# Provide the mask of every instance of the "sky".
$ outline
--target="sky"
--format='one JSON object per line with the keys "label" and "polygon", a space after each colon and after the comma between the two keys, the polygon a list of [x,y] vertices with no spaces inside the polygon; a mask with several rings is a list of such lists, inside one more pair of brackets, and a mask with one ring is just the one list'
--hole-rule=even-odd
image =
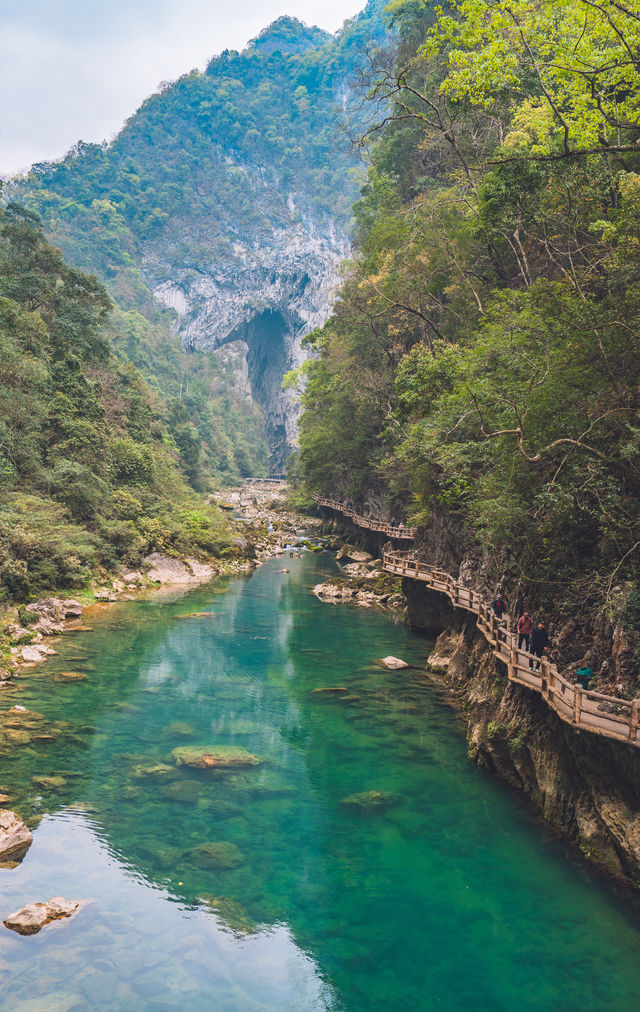
{"label": "sky", "polygon": [[0,0],[0,175],[10,176],[28,168],[34,162],[59,158],[78,140],[98,142],[111,139],[130,115],[161,82],[173,80],[196,67],[202,69],[211,57],[224,49],[240,49],[272,20],[285,13],[333,32],[365,5],[363,0]]}

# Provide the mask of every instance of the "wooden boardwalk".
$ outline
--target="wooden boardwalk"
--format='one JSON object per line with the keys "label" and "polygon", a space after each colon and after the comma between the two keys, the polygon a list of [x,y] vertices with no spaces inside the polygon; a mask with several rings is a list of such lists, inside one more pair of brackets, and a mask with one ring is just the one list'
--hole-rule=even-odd
{"label": "wooden boardwalk", "polygon": [[318,505],[339,512],[350,519],[353,523],[361,528],[384,534],[391,539],[402,540],[413,540],[415,536],[415,528],[395,526],[385,521],[357,514],[355,510],[348,508],[343,502],[321,496],[316,492],[312,497]]}
{"label": "wooden boardwalk", "polygon": [[476,591],[458,582],[448,573],[425,562],[407,558],[405,553],[385,551],[383,555],[383,569],[390,573],[425,582],[430,589],[446,595],[455,607],[463,609],[477,615],[477,626],[492,647],[495,655],[506,665],[509,680],[538,692],[563,721],[575,727],[640,747],[639,727],[640,699],[626,700],[585,689],[566,680],[558,671],[556,666],[545,658],[539,659],[526,651],[518,649],[518,634],[512,630],[509,615],[498,620],[490,605],[481,599]]}
{"label": "wooden boardwalk", "polygon": [[[464,609],[477,615],[477,626],[491,646],[496,657],[506,665],[509,680],[538,692],[563,721],[577,728],[640,747],[639,725],[640,697],[631,701],[588,690],[566,680],[558,671],[556,666],[544,657],[540,659],[518,648],[518,634],[512,629],[509,615],[498,620],[492,608],[473,590],[456,581],[450,574],[425,562],[408,558],[405,552],[385,551],[383,555],[383,568],[387,572],[424,582],[433,590],[446,595],[455,607]],[[377,532],[397,540],[414,540],[415,528],[393,526],[387,522],[359,515],[340,501],[320,496],[317,492],[313,497],[318,505],[340,512],[359,527]]]}

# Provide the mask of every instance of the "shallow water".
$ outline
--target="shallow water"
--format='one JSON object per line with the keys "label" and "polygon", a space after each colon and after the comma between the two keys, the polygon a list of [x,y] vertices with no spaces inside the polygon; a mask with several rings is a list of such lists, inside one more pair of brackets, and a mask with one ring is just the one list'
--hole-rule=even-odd
{"label": "shallow water", "polygon": [[[22,865],[0,872],[0,914],[57,894],[93,900],[75,919],[25,939],[0,927],[0,1007],[9,1010],[283,1010],[575,1010],[634,1010],[640,986],[640,921],[577,859],[572,859],[511,794],[467,762],[464,723],[420,669],[431,645],[383,613],[321,603],[308,590],[336,566],[331,556],[306,554],[297,559],[271,561],[249,577],[224,579],[181,598],[159,597],[94,610],[91,632],[65,636],[48,666],[33,669],[13,699],[54,721],[55,742],[34,742],[1,759],[0,785],[22,814],[45,813]],[[239,745],[259,757],[261,765],[222,774],[176,767],[171,751],[187,744]],[[385,791],[388,805],[367,812],[341,803],[354,792]],[[204,867],[200,844],[222,842],[229,867]],[[417,667],[390,673],[373,662],[390,653],[404,658]],[[311,692],[325,686],[346,686],[350,701]],[[51,792],[33,781],[52,774],[66,781]],[[71,668],[87,678],[67,685],[54,677]]]}

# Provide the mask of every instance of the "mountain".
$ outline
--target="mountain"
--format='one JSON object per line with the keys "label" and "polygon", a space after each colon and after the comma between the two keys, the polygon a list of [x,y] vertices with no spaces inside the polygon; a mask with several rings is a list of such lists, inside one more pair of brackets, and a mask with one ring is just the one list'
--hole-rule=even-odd
{"label": "mountain", "polygon": [[[370,51],[385,41],[382,0],[374,0],[334,36],[289,17],[278,18],[241,52],[225,51],[200,72],[194,70],[147,99],[110,144],[79,144],[60,162],[39,164],[8,187],[9,196],[41,215],[48,236],[75,266],[97,273],[122,311],[115,323],[120,345],[150,380],[174,395],[184,388],[184,367],[167,369],[166,352],[170,331],[177,332],[184,350],[213,350],[227,377],[226,392],[245,408],[247,388],[264,414],[273,470],[281,470],[296,438],[296,410],[292,394],[281,389],[283,374],[303,361],[302,338],[327,318],[340,263],[349,250],[347,228],[358,187],[356,155],[340,126],[340,118],[357,111],[358,96],[351,84]],[[191,418],[207,443],[207,424],[200,412]],[[212,447],[208,447],[213,470],[225,470]],[[256,420],[252,443],[260,438]]]}

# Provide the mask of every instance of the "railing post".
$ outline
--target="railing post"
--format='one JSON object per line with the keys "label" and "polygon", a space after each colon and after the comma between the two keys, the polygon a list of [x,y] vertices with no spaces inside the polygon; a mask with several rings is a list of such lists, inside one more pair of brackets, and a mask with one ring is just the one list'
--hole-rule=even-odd
{"label": "railing post", "polygon": [[581,712],[583,687],[578,682],[574,686],[574,724],[579,726],[581,722]]}
{"label": "railing post", "polygon": [[517,677],[518,652],[512,640],[511,653],[511,660],[510,665],[508,671],[508,677],[514,679]]}
{"label": "railing post", "polygon": [[637,733],[640,713],[640,698],[636,698],[632,700],[630,725],[628,739],[630,741],[635,741]]}
{"label": "railing post", "polygon": [[547,660],[543,657],[541,660],[540,673],[542,682],[541,689],[541,694],[549,703],[551,706],[551,689],[549,683],[549,674]]}

